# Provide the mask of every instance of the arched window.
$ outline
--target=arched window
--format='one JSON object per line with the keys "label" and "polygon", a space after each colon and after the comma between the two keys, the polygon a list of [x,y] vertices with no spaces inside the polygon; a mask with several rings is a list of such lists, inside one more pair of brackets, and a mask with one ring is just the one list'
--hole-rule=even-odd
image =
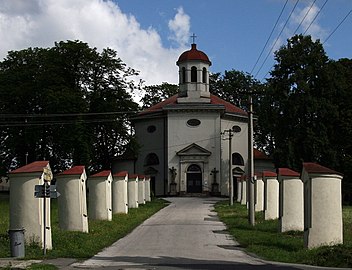
{"label": "arched window", "polygon": [[205,83],[207,82],[207,70],[204,66],[202,72],[202,82]]}
{"label": "arched window", "polygon": [[192,66],[191,71],[191,82],[197,82],[197,68],[194,66]]}
{"label": "arched window", "polygon": [[184,83],[186,82],[186,68],[184,67],[182,67],[182,77],[181,82]]}
{"label": "arched window", "polygon": [[193,164],[189,166],[187,170],[187,172],[190,172],[197,173],[201,172],[201,168],[197,165],[195,164]]}
{"label": "arched window", "polygon": [[149,153],[146,157],[144,161],[144,166],[158,165],[159,164],[159,160],[158,156],[154,153]]}
{"label": "arched window", "polygon": [[244,161],[242,156],[238,153],[233,153],[232,156],[232,165],[239,165],[244,166]]}

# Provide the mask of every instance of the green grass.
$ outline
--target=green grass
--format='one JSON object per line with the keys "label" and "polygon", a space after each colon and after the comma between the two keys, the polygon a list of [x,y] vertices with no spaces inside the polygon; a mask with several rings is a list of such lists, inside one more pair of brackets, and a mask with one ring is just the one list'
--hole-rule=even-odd
{"label": "green grass", "polygon": [[352,267],[352,207],[344,207],[343,211],[344,227],[344,244],[331,247],[322,247],[310,250],[304,248],[303,233],[294,231],[283,233],[278,233],[278,220],[265,221],[262,213],[256,213],[256,226],[249,225],[247,211],[246,207],[237,203],[230,207],[227,201],[223,201],[216,204],[215,209],[219,216],[220,220],[226,224],[230,234],[249,252],[253,253],[262,258],[267,260],[294,263],[298,263],[333,267]]}
{"label": "green grass", "polygon": [[[101,221],[89,220],[89,233],[63,231],[59,228],[58,219],[57,200],[52,200],[51,208],[52,244],[54,249],[48,250],[45,258],[42,251],[36,244],[26,245],[25,249],[26,259],[60,258],[75,258],[82,259],[91,257],[100,251],[105,247],[110,245],[127,234],[149,217],[158,211],[166,205],[165,201],[158,199],[152,201],[135,209],[129,209],[129,214],[119,214],[113,215],[113,221]],[[7,232],[9,225],[9,206],[8,199],[4,199],[0,198],[0,258],[10,257],[10,249],[9,238]]]}

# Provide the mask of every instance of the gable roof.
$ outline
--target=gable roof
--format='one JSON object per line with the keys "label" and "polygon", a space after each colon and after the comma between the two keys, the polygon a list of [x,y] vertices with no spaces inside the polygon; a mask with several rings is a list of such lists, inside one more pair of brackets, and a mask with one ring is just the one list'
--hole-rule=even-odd
{"label": "gable roof", "polygon": [[[210,104],[217,105],[223,105],[225,109],[225,112],[230,113],[232,113],[240,115],[247,116],[247,112],[246,112],[238,107],[212,94],[210,94]],[[152,113],[161,112],[167,105],[170,106],[177,105],[177,98],[179,97],[178,94],[175,95],[167,99],[148,108],[138,114],[139,115],[146,115]]]}
{"label": "gable roof", "polygon": [[14,170],[10,172],[10,174],[21,173],[30,173],[39,172],[43,172],[45,166],[46,168],[49,164],[49,161],[36,161],[31,163]]}
{"label": "gable roof", "polygon": [[58,174],[59,175],[79,175],[83,174],[83,173],[85,170],[85,166],[82,166],[78,165],[80,166],[75,166]]}
{"label": "gable roof", "polygon": [[304,163],[303,164],[303,168],[310,174],[333,174],[342,175],[342,174],[329,168],[323,166],[319,164],[311,162],[306,162]]}
{"label": "gable roof", "polygon": [[191,144],[177,152],[176,154],[180,156],[194,155],[198,155],[207,156],[211,155],[211,152],[204,148],[194,143]]}

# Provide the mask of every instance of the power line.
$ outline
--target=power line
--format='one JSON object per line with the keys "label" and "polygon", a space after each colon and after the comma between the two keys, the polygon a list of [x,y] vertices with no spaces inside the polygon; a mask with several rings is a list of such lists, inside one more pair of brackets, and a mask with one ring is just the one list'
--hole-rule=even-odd
{"label": "power line", "polygon": [[322,44],[325,44],[329,39],[344,22],[347,18],[352,12],[352,8],[343,19],[335,28],[325,40]]}
{"label": "power line", "polygon": [[328,0],[326,0],[315,16],[312,21],[311,21],[309,25],[304,32],[303,35],[305,35],[308,30],[316,19],[322,10],[325,6],[327,4]]}
{"label": "power line", "polygon": [[295,35],[302,24],[312,8],[316,1],[317,0],[314,0],[307,11],[305,15],[298,26],[294,32],[293,36],[294,35]]}
{"label": "power line", "polygon": [[273,45],[269,51],[264,61],[257,72],[254,77],[257,77],[258,74],[263,67],[268,58],[272,52],[272,51],[279,39],[288,22],[292,15],[299,1],[300,0],[296,0],[296,2],[289,15],[278,36],[277,37]]}
{"label": "power line", "polygon": [[266,41],[264,46],[252,69],[250,72],[250,74],[252,74],[260,59],[270,39],[280,19],[286,6],[288,2],[288,0],[286,0],[286,1],[276,21],[273,27],[269,36]]}

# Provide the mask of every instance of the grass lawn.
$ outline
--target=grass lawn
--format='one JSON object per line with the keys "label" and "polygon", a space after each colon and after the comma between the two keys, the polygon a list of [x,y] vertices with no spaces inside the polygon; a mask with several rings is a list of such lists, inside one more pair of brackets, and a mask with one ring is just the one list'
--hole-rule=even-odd
{"label": "grass lawn", "polygon": [[262,212],[256,214],[256,225],[253,227],[249,225],[247,210],[245,206],[236,203],[232,206],[229,206],[227,201],[223,201],[216,204],[215,209],[219,216],[220,220],[226,224],[229,231],[236,241],[249,252],[253,253],[266,260],[275,261],[307,264],[323,266],[338,267],[352,267],[352,207],[344,207],[343,211],[344,229],[344,244],[331,247],[322,247],[310,250],[304,248],[303,232],[296,232],[278,233],[278,220],[265,221]]}
{"label": "grass lawn", "polygon": [[[91,257],[100,251],[105,247],[110,245],[118,239],[123,237],[144,221],[166,205],[164,200],[156,199],[136,209],[129,209],[129,214],[119,214],[113,215],[113,221],[89,221],[89,233],[63,231],[59,229],[58,218],[57,200],[52,200],[51,206],[52,240],[53,249],[47,251],[46,259],[62,257],[83,259]],[[0,258],[10,257],[10,248],[9,239],[7,231],[9,227],[9,204],[8,199],[0,197]],[[37,245],[26,245],[25,249],[26,259],[44,259],[43,252]]]}

